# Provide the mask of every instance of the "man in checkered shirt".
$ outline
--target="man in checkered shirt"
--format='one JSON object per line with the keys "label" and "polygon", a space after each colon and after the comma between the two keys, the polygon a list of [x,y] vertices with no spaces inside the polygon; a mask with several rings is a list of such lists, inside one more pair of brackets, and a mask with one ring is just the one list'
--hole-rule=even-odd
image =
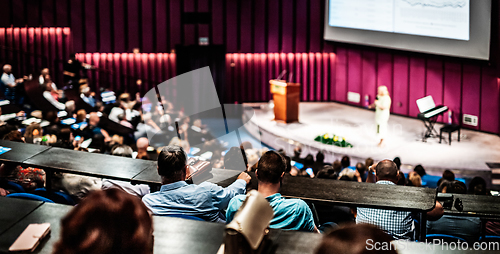
{"label": "man in checkered shirt", "polygon": [[[406,211],[399,211],[378,209],[366,208],[358,208],[357,211],[356,223],[366,223],[378,226],[396,239],[404,239],[413,240],[415,226],[413,220],[413,213]],[[395,163],[389,160],[385,160],[380,162],[374,167],[376,171],[376,184],[394,185],[398,182],[399,172]],[[443,214],[443,208],[441,204],[436,201],[436,207],[431,211],[427,213],[429,220],[438,220]],[[374,171],[370,169],[370,173]]]}

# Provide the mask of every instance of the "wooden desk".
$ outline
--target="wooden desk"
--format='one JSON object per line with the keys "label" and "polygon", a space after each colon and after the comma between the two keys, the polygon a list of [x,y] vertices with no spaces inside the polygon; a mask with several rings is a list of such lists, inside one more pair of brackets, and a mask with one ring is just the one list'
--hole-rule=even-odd
{"label": "wooden desk", "polygon": [[[45,238],[37,248],[34,253],[45,253],[49,254],[52,253],[54,243],[59,239],[60,229],[60,220],[74,207],[65,205],[39,202],[39,206],[21,220],[16,222],[10,229],[0,235],[0,253],[8,253],[8,249],[29,224],[34,223],[50,223],[51,227],[51,234]],[[34,201],[15,199],[21,201],[25,205]],[[17,213],[14,207],[11,206],[10,213]],[[6,199],[13,199],[15,198],[3,198]],[[5,213],[0,216],[3,217]]]}
{"label": "wooden desk", "polygon": [[354,207],[362,207],[382,209],[403,210],[421,212],[426,212],[431,210],[435,207],[436,193],[436,189],[390,185],[385,185],[369,183],[361,183],[349,181],[342,181],[326,179],[314,179],[303,177],[289,177],[287,176],[283,183],[281,194],[286,197],[293,198],[299,198],[304,200],[315,201]]}
{"label": "wooden desk", "polygon": [[31,201],[19,199],[14,198],[0,197],[0,235],[6,231],[19,221],[21,220],[38,207],[44,203],[40,201]]}
{"label": "wooden desk", "polygon": [[50,177],[54,171],[59,172],[106,178],[125,181],[128,181],[141,172],[148,166],[143,160],[138,160],[130,158],[84,152],[60,148],[53,147],[23,162],[23,164],[44,169],[47,174],[47,188],[50,189],[51,181]]}
{"label": "wooden desk", "polygon": [[[445,214],[449,215],[464,216],[472,216],[485,218],[490,219],[500,219],[500,197],[496,196],[470,195],[472,194],[452,194],[454,199],[453,204],[451,210],[445,209]],[[455,207],[455,203],[457,198],[461,200],[463,205],[463,211],[458,211]]]}
{"label": "wooden desk", "polygon": [[19,163],[20,164],[24,162],[24,161],[33,157],[51,148],[52,147],[41,145],[29,144],[4,140],[0,140],[0,146],[11,148],[11,150],[7,152],[0,155],[0,161],[7,162]]}
{"label": "wooden desk", "polygon": [[[153,216],[154,230],[154,254],[160,253],[177,254],[184,253],[188,254],[195,253],[216,253],[222,244],[225,230],[225,224],[190,220],[168,217]],[[74,207],[64,205],[9,198],[0,198],[0,202],[2,209],[0,215],[0,221],[6,221],[12,214],[16,214],[17,207],[29,207],[30,212],[28,216],[24,215],[22,219],[12,222],[10,228],[0,235],[0,253],[8,253],[8,249],[11,245],[28,225],[32,223],[45,223],[47,222],[51,224],[51,234],[44,239],[36,249],[34,253],[52,254],[54,244],[59,240],[61,227],[61,219]],[[314,233],[309,233],[293,231],[271,230],[270,237],[273,240],[273,244],[276,254],[284,253],[289,254],[293,254],[314,253],[314,250],[321,240],[322,235]],[[18,205],[2,205],[12,201]],[[33,203],[37,207],[32,207]]]}

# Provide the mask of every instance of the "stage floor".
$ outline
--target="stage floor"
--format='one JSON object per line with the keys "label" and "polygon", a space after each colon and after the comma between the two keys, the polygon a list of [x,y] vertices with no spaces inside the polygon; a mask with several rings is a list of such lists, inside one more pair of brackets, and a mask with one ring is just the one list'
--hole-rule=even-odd
{"label": "stage floor", "polygon": [[[274,121],[274,112],[268,109],[268,103],[246,103],[245,115],[252,115],[250,108],[254,109],[254,114],[246,125],[248,131],[268,145],[276,149],[282,148],[289,154],[293,154],[293,149],[298,142],[304,147],[302,155],[303,157],[309,153],[316,154],[319,149],[325,152],[327,163],[346,155],[350,156],[352,165],[369,157],[375,160],[392,159],[397,156],[401,158],[405,172],[412,170],[415,165],[422,164],[427,171],[438,175],[445,169],[450,169],[462,176],[472,176],[477,175],[491,179],[491,170],[486,163],[500,162],[500,137],[496,135],[462,129],[460,142],[457,142],[457,132],[453,133],[451,145],[447,144],[448,134],[443,134],[443,143],[439,144],[439,138],[429,138],[426,142],[422,142],[422,135],[426,129],[421,120],[401,116],[391,115],[389,122],[388,134],[384,148],[377,147],[379,140],[376,134],[376,127],[374,123],[374,111],[336,103],[311,103],[301,102],[299,108],[299,123],[286,124]],[[352,148],[342,148],[324,144],[314,141],[315,136],[331,133],[343,137],[355,147]],[[435,128],[438,132],[442,125],[436,124]]]}

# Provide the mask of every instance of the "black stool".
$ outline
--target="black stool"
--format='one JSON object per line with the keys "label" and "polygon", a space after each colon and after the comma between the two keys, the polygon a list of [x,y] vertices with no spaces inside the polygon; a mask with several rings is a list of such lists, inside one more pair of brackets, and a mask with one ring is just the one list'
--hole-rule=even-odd
{"label": "black stool", "polygon": [[451,145],[451,134],[456,131],[458,131],[458,143],[460,140],[460,126],[455,124],[450,124],[452,125],[447,124],[449,125],[446,125],[441,128],[440,129],[440,142],[439,142],[440,144],[442,140],[442,136],[443,132],[450,134],[449,135],[449,145]]}

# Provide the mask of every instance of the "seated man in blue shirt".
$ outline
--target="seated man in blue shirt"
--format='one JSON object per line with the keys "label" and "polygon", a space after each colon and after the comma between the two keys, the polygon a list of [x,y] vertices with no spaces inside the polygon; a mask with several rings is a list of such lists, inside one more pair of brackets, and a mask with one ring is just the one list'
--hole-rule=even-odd
{"label": "seated man in blue shirt", "polygon": [[[408,211],[401,211],[367,208],[358,208],[357,210],[356,223],[365,223],[375,225],[396,239],[402,239],[413,240],[415,226],[413,220],[413,214]],[[390,160],[384,160],[370,167],[367,182],[376,182],[376,184],[395,185],[398,181],[399,171],[395,163]],[[437,201],[434,209],[427,213],[428,220],[437,220],[443,215],[444,211],[442,205]],[[375,168],[375,175],[373,175],[373,168]]]}
{"label": "seated man in blue shirt", "polygon": [[160,191],[145,195],[142,199],[144,203],[154,215],[167,215],[180,214],[198,217],[208,221],[225,223],[223,210],[226,209],[229,202],[234,196],[245,193],[246,184],[251,180],[246,172],[241,173],[236,181],[228,187],[224,188],[211,183],[205,182],[198,185],[194,184],[188,184],[185,182],[188,168],[186,154],[182,148],[178,146],[166,146],[160,153],[158,157],[158,173],[161,177],[162,185]]}
{"label": "seated man in blue shirt", "polygon": [[[279,193],[285,173],[286,165],[285,159],[278,153],[274,151],[268,151],[259,160],[257,169],[255,173],[258,180],[258,190],[269,202],[274,211],[274,217],[270,223],[270,228],[290,230],[294,230],[318,232],[314,222],[313,215],[310,209],[306,203],[299,199],[286,199]],[[246,197],[245,195],[238,195],[231,200],[228,206],[226,213],[227,222],[230,222]]]}

